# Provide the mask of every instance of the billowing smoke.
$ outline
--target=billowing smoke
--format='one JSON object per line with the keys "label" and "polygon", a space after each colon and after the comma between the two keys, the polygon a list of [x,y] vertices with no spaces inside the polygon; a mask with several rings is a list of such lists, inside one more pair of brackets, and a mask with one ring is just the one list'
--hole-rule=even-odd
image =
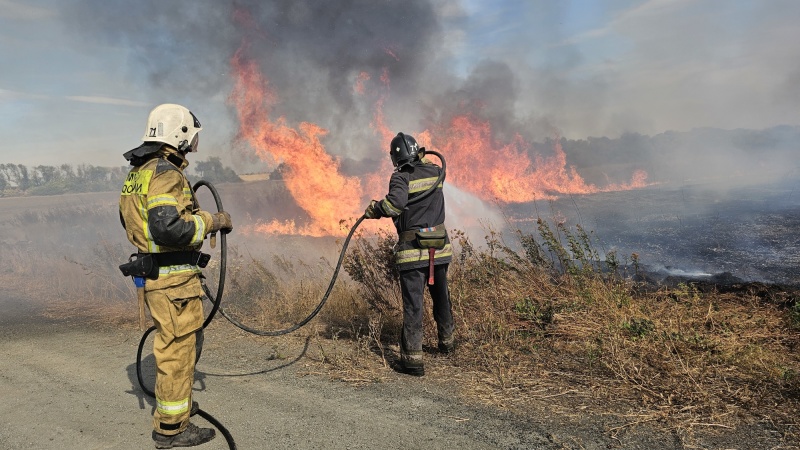
{"label": "billowing smoke", "polygon": [[90,0],[65,7],[63,13],[87,39],[105,39],[131,48],[131,71],[148,78],[160,98],[197,99],[203,95],[227,95],[231,87],[230,58],[243,45],[247,57],[257,61],[278,98],[277,113],[292,123],[303,121],[315,123],[328,130],[327,147],[331,153],[362,158],[371,150],[385,146],[369,128],[373,113],[371,106],[353,87],[360,73],[368,74],[373,85],[380,86],[380,76],[385,69],[392,75],[391,100],[404,107],[393,109],[393,125],[413,132],[419,125],[419,117],[394,111],[418,111],[407,106],[419,101],[419,87],[426,85],[426,74],[442,52],[440,14],[427,0],[373,2],[361,0],[330,2],[284,0],[264,2],[253,0],[226,2],[203,0],[188,2],[163,2],[149,0],[132,5],[123,1]]}
{"label": "billowing smoke", "polygon": [[[376,2],[357,0],[329,3],[304,0],[218,2],[210,0],[165,3],[152,0],[137,3],[135,8],[123,1],[88,0],[65,8],[62,13],[85,39],[101,40],[130,49],[131,73],[149,80],[154,103],[166,98],[196,103],[204,96],[227,96],[232,85],[230,59],[243,46],[245,55],[257,61],[277,98],[275,114],[286,118],[289,123],[312,122],[329,131],[324,141],[330,153],[355,160],[376,158],[376,149],[385,150],[384,137],[370,128],[375,112],[373,106],[379,96],[387,97],[383,107],[389,129],[415,134],[464,113],[489,122],[501,146],[518,134],[529,140],[553,136],[555,129],[546,119],[534,118],[530,111],[536,96],[524,98],[520,79],[528,80],[534,73],[530,67],[512,67],[506,61],[480,58],[468,69],[452,53],[466,43],[456,31],[466,19],[466,12],[458,1],[434,2],[426,0]],[[551,83],[538,75],[534,76],[544,83]],[[365,89],[353,88],[358,83]]]}
{"label": "billowing smoke", "polygon": [[[797,41],[799,32],[790,20],[799,7],[793,2],[730,7],[718,2],[641,2],[628,8],[594,5],[603,27],[581,32],[564,25],[577,14],[571,2],[495,2],[489,7],[478,7],[472,2],[453,0],[372,1],[348,0],[339,2],[238,0],[226,2],[208,0],[168,2],[145,0],[132,5],[121,0],[86,0],[61,4],[65,26],[88,41],[109,43],[130,50],[130,73],[151,80],[152,101],[168,97],[197,104],[206,97],[225,97],[230,86],[229,59],[246,38],[250,56],[258,60],[280,99],[279,113],[291,121],[311,121],[328,130],[329,152],[363,158],[382,142],[370,131],[370,104],[351,88],[361,72],[371,75],[368,82],[376,89],[383,69],[391,73],[391,95],[386,103],[391,128],[412,133],[429,128],[425,118],[441,119],[465,108],[490,120],[499,139],[504,140],[515,133],[535,142],[558,134],[566,137],[618,136],[628,131],[654,135],[670,130],[686,131],[694,127],[763,128],[793,117],[797,107],[797,48],[777,43]],[[596,52],[612,58],[597,61],[591,45],[609,45],[609,35],[615,48]],[[721,11],[725,11],[725,21],[710,20]]]}
{"label": "billowing smoke", "polygon": [[[478,194],[459,183],[463,195],[484,195],[490,201],[513,186],[525,188],[507,201],[524,202],[554,195],[591,193],[642,185],[639,168],[650,174],[646,181],[674,185],[725,181],[725,186],[797,175],[795,145],[797,127],[783,127],[754,133],[730,128],[762,128],[780,123],[783,117],[796,117],[797,88],[796,50],[779,51],[774,42],[795,42],[799,28],[782,24],[780,10],[798,8],[792,1],[775,8],[753,6],[751,11],[730,10],[751,19],[742,30],[709,23],[702,2],[645,2],[617,13],[604,27],[579,33],[563,30],[557,17],[568,14],[569,2],[526,2],[512,12],[504,1],[474,17],[474,3],[455,0],[352,0],[328,2],[306,0],[161,2],[150,0],[132,3],[119,0],[85,0],[76,5],[64,3],[62,15],[83,39],[104,41],[128,49],[131,75],[149,79],[153,103],[167,100],[197,104],[211,98],[223,105],[237,82],[231,71],[234,54],[256,63],[273,95],[269,121],[283,117],[288,128],[308,121],[328,131],[319,138],[326,152],[337,157],[344,177],[374,172],[385,159],[387,130],[423,134],[423,143],[448,150],[451,178],[481,178]],[[589,51],[593,38],[613,34],[623,41],[613,60],[594,60]],[[225,119],[231,121],[231,132],[240,136],[237,109],[229,105]],[[471,126],[472,134],[455,135],[449,128],[455,121]],[[500,169],[525,171],[494,185]],[[737,79],[750,80],[733,95],[723,89]],[[748,27],[764,31],[764,39],[747,38]],[[579,188],[569,191],[553,184],[564,180]],[[477,144],[469,155],[456,155],[466,144]],[[556,162],[555,178],[540,171]],[[764,64],[742,64],[755,56]],[[680,34],[668,24],[682,24]],[[717,49],[728,56],[717,60]]]}
{"label": "billowing smoke", "polygon": [[[554,19],[567,14],[570,6],[537,1],[514,9],[502,2],[476,12],[472,4],[455,0],[372,1],[350,0],[340,2],[239,0],[235,1],[138,2],[88,0],[62,7],[65,23],[84,39],[105,42],[128,50],[131,76],[149,79],[153,104],[167,98],[197,106],[199,115],[219,123],[223,119],[209,111],[208,97],[221,105],[233,86],[230,61],[237,49],[258,64],[276,97],[273,115],[285,117],[290,125],[303,121],[314,123],[328,131],[323,142],[328,152],[343,158],[344,171],[364,171],[364,160],[380,160],[387,139],[373,128],[376,101],[381,97],[387,128],[416,134],[464,114],[489,123],[497,149],[521,136],[531,153],[550,154],[551,148],[533,143],[560,136],[586,138],[587,133],[610,133],[613,137],[630,131],[664,133],[670,124],[660,121],[668,111],[685,130],[710,123],[706,117],[727,117],[725,124],[756,123],[758,104],[768,102],[790,108],[796,96],[780,94],[790,88],[796,69],[770,93],[764,87],[751,93],[753,108],[733,112],[727,95],[707,76],[688,77],[713,61],[713,50],[739,43],[741,54],[762,55],[777,67],[783,67],[776,54],[763,51],[768,43],[739,37],[737,30],[714,28],[707,31],[696,6],[651,2],[618,14],[606,29],[594,30],[597,36],[613,31],[634,41],[627,54],[631,62],[586,67],[592,55],[580,50],[586,36],[570,34]],[[600,175],[613,174],[610,183],[627,181],[636,168],[650,169],[652,181],[693,180],[760,168],[763,175],[790,162],[784,154],[772,154],[766,163],[746,148],[741,151],[712,136],[709,141],[678,142],[675,146],[640,145],[622,173],[602,167]],[[679,37],[685,48],[670,44],[675,36],[659,40],[666,20],[683,24],[685,30]],[[746,13],[754,18],[751,27],[768,26],[777,19],[765,8]],[[579,164],[589,156],[565,146],[569,164],[575,164],[585,177],[593,167]],[[789,38],[794,30],[770,25],[775,38]],[[641,55],[657,55],[669,66],[660,67]],[[717,68],[728,79],[737,73],[723,64]],[[620,140],[617,156],[632,151]],[[235,123],[235,113],[224,118]],[[742,75],[756,76],[752,69]]]}

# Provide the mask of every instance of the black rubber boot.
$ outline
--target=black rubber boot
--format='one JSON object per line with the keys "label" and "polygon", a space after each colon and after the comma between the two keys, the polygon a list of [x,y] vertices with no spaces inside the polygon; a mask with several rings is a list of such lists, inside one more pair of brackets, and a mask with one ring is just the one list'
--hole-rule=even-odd
{"label": "black rubber boot", "polygon": [[448,339],[442,340],[438,343],[438,348],[440,353],[447,355],[453,353],[455,350],[455,343],[452,337]]}
{"label": "black rubber boot", "polygon": [[417,366],[409,365],[405,363],[401,363],[401,372],[405,374],[414,376],[419,377],[426,375],[425,374],[424,366]]}
{"label": "black rubber boot", "polygon": [[401,353],[399,372],[414,376],[422,376],[425,374],[422,353],[421,351],[410,354]]}
{"label": "black rubber boot", "polygon": [[215,437],[215,430],[210,428],[200,428],[190,423],[184,431],[178,434],[170,436],[160,434],[154,431],[152,437],[156,448],[161,449],[169,449],[175,447],[190,447],[197,446],[210,441]]}

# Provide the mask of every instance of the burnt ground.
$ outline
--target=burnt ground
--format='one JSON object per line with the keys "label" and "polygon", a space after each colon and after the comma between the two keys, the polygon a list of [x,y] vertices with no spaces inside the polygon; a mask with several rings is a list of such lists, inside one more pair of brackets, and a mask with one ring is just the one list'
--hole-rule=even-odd
{"label": "burnt ground", "polygon": [[639,190],[563,197],[556,201],[515,206],[511,212],[521,230],[535,233],[535,224],[531,218],[540,217],[550,220],[566,219],[568,225],[582,224],[604,251],[615,250],[621,258],[636,252],[643,267],[654,280],[661,281],[673,277],[703,281],[714,275],[728,274],[730,281],[759,282],[800,287],[800,274],[797,269],[800,264],[800,179],[785,179],[768,184],[731,187],[718,183],[655,186]]}

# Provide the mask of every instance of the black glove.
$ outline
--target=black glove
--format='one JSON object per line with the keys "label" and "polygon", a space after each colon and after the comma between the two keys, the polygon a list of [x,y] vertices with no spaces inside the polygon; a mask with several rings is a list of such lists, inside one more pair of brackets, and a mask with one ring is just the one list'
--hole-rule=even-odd
{"label": "black glove", "polygon": [[376,200],[372,200],[365,210],[364,215],[367,219],[379,219],[381,216],[380,211],[378,207],[378,203]]}

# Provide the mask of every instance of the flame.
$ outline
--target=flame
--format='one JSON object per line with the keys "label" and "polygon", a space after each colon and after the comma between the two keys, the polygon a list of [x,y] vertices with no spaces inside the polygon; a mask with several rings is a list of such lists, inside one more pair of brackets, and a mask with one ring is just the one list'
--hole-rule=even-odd
{"label": "flame", "polygon": [[384,152],[380,168],[375,172],[365,176],[365,190],[369,197],[375,199],[385,195],[388,185],[387,174],[392,173],[393,169],[389,158],[385,157],[388,153],[388,146],[394,136],[394,132],[387,126],[385,118],[383,106],[390,93],[390,81],[388,69],[384,68],[380,77],[382,88],[374,106],[373,115],[373,120],[370,125],[374,132],[380,136],[380,142],[385,143]]}
{"label": "flame", "polygon": [[559,138],[555,140],[553,155],[546,157],[536,152],[533,163],[528,155],[533,147],[519,135],[515,135],[510,143],[502,144],[494,142],[490,123],[463,115],[453,118],[447,127],[437,128],[435,132],[424,132],[420,138],[438,146],[446,157],[448,170],[448,180],[463,189],[485,200],[495,200],[505,203],[522,202],[557,198],[559,194],[587,194],[613,190],[625,190],[646,186],[647,173],[641,170],[636,172],[630,183],[613,185],[602,189],[587,183],[577,172],[574,166],[568,166]]}
{"label": "flame", "polygon": [[287,188],[299,206],[308,213],[311,220],[309,224],[299,226],[292,222],[282,223],[273,222],[259,226],[260,231],[318,236],[342,234],[338,222],[344,215],[357,215],[362,188],[360,180],[355,177],[346,177],[339,173],[340,162],[325,151],[320,139],[328,132],[315,124],[304,122],[296,129],[289,127],[282,116],[273,122],[269,120],[276,98],[255,62],[244,57],[246,47],[242,47],[233,56],[231,64],[237,76],[235,85],[228,99],[236,108],[239,118],[241,135],[261,157],[275,159],[284,163],[288,169],[284,172],[284,180]]}
{"label": "flame", "polygon": [[365,91],[365,85],[364,87],[365,82],[369,81],[371,77],[367,72],[361,71],[357,77],[354,86],[354,91],[355,93],[363,95]]}
{"label": "flame", "polygon": [[383,86],[381,93],[376,102],[374,108],[374,120],[370,125],[375,132],[379,134],[381,138],[381,142],[389,143],[395,134],[386,124],[383,105],[388,98],[390,93],[390,80],[388,68],[383,68],[380,80]]}
{"label": "flame", "polygon": [[393,48],[386,46],[388,47],[384,47],[384,50],[386,54],[390,56],[397,61],[400,61],[400,59],[397,55],[395,50]]}
{"label": "flame", "polygon": [[648,176],[646,171],[639,169],[632,174],[631,181],[628,183],[614,184],[616,183],[609,184],[605,189],[604,187],[603,192],[619,191],[637,189],[650,186],[654,183],[647,182]]}
{"label": "flame", "polygon": [[[359,179],[339,173],[340,161],[328,153],[321,141],[328,131],[315,124],[304,122],[293,128],[287,124],[285,118],[270,119],[278,99],[256,63],[245,55],[248,47],[245,42],[229,61],[236,79],[228,101],[237,111],[240,124],[239,134],[264,161],[284,164],[283,177],[286,187],[296,202],[308,215],[307,219],[258,223],[253,229],[259,232],[316,236],[343,235],[348,230],[343,219],[360,216],[366,198],[380,199],[385,193],[392,168],[388,156],[388,144],[396,133],[388,126],[384,112],[384,105],[390,94],[389,70],[384,68],[379,78],[381,85],[374,107],[371,128],[387,147],[381,150],[381,168]],[[454,117],[444,124],[436,124],[430,129],[414,134],[421,146],[440,151],[447,159],[448,182],[482,200],[508,203],[547,199],[553,199],[562,194],[586,194],[604,191],[635,189],[647,185],[647,172],[637,170],[629,183],[610,184],[602,189],[587,183],[566,160],[566,155],[557,139],[550,155],[544,156],[538,153],[518,133],[507,143],[495,142],[490,123],[466,114]],[[364,95],[372,75],[361,71],[353,82],[353,93]],[[389,221],[368,221],[361,227],[368,232],[390,226]],[[248,18],[245,14],[239,20],[246,23]]]}

